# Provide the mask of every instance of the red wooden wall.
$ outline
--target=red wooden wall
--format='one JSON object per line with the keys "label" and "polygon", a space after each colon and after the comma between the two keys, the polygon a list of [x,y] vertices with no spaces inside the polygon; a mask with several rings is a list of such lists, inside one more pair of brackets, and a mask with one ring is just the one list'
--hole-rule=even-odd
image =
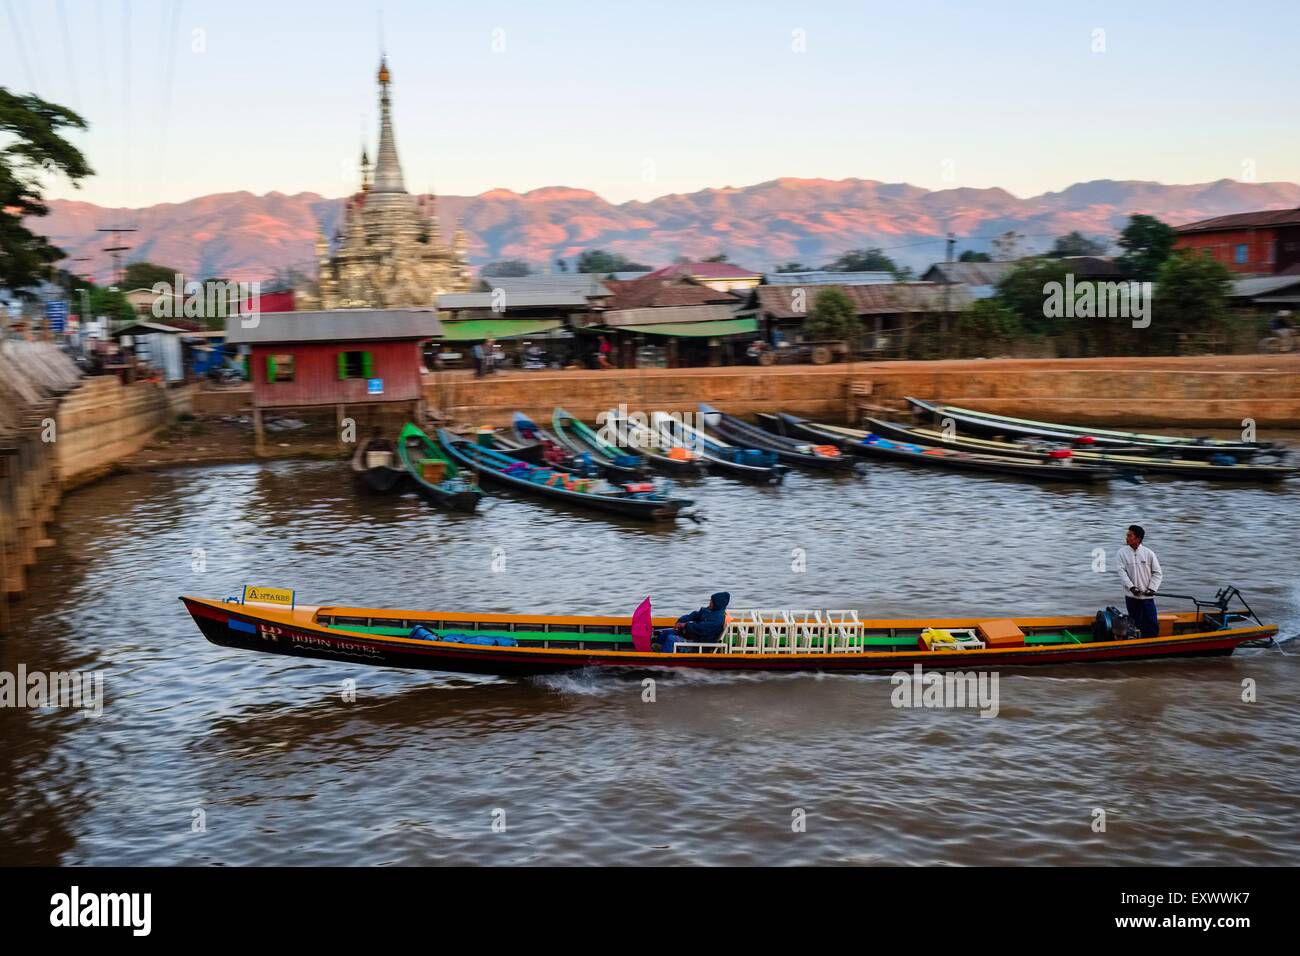
{"label": "red wooden wall", "polygon": [[[422,352],[419,340],[342,343],[254,344],[250,358],[254,403],[260,407],[290,407],[359,402],[413,401],[421,398]],[[383,394],[368,395],[366,378],[338,379],[338,354],[350,351],[371,353],[371,377],[383,379]],[[267,382],[267,356],[287,354],[294,355],[294,375],[292,381]]]}

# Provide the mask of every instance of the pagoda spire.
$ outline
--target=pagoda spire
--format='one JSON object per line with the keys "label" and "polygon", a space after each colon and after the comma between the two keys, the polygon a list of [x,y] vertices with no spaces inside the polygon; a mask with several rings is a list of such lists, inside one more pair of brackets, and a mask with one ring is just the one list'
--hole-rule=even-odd
{"label": "pagoda spire", "polygon": [[386,58],[382,58],[377,78],[381,89],[380,102],[380,111],[381,117],[379,143],[373,177],[372,191],[406,193],[396,148],[391,118],[390,84],[391,78],[386,62]]}

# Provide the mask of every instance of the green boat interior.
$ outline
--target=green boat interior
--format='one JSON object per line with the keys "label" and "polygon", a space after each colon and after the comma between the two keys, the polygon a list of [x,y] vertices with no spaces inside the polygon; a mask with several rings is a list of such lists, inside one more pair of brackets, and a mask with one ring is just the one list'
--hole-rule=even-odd
{"label": "green boat interior", "polygon": [[[422,619],[366,618],[321,614],[316,621],[327,628],[386,637],[409,637],[412,629],[419,625],[439,636],[472,633],[477,636],[511,638],[521,646],[551,649],[632,650],[630,626],[602,625],[580,626],[533,622],[445,621]],[[761,641],[765,649],[827,650],[829,644],[837,650],[886,651],[916,651],[926,633],[933,635],[932,647],[984,647],[973,628],[930,629],[919,625],[909,627],[804,635],[767,634]],[[1021,628],[1020,646],[1049,646],[1091,643],[1094,639],[1089,626],[1063,627],[1059,625]],[[732,625],[717,649],[742,650],[759,648],[758,635]],[[1172,621],[1167,631],[1172,634],[1212,630],[1214,626],[1190,620]]]}

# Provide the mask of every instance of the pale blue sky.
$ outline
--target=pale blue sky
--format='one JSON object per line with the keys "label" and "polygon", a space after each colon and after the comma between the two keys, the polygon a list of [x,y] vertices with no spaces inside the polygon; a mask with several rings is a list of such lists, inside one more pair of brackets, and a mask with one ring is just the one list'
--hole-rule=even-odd
{"label": "pale blue sky", "polygon": [[[1092,179],[1149,179],[1178,184],[1241,177],[1248,161],[1257,180],[1300,181],[1300,129],[1295,120],[1295,96],[1300,87],[1300,3],[1259,1],[1234,7],[1217,2],[968,3],[734,2],[359,2],[263,0],[0,0],[0,86],[36,92],[84,112],[93,130],[79,139],[99,174],[78,191],[56,183],[50,194],[131,207],[233,190],[344,194],[354,189],[358,148],[375,140],[380,6],[392,75],[398,144],[409,188],[455,194],[556,185],[588,188],[615,202],[782,177],[868,178],[928,187],[1001,186],[1022,197]],[[1104,52],[1093,52],[1097,29],[1104,30]]]}

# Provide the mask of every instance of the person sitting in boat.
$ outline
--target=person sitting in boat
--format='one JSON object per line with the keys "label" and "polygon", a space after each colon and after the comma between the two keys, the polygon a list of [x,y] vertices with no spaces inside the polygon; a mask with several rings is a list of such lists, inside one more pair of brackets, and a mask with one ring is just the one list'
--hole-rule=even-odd
{"label": "person sitting in boat", "polygon": [[1142,527],[1135,524],[1128,527],[1126,535],[1126,547],[1119,549],[1117,560],[1121,581],[1127,593],[1125,599],[1128,616],[1139,626],[1143,638],[1158,636],[1159,630],[1156,604],[1154,597],[1161,584],[1163,576],[1161,566],[1154,552],[1143,544],[1145,533]]}
{"label": "person sitting in boat", "polygon": [[652,650],[671,653],[678,642],[713,643],[720,641],[726,626],[726,609],[730,600],[729,592],[717,592],[711,596],[708,606],[679,617],[673,628],[666,628],[659,630],[651,644]]}

